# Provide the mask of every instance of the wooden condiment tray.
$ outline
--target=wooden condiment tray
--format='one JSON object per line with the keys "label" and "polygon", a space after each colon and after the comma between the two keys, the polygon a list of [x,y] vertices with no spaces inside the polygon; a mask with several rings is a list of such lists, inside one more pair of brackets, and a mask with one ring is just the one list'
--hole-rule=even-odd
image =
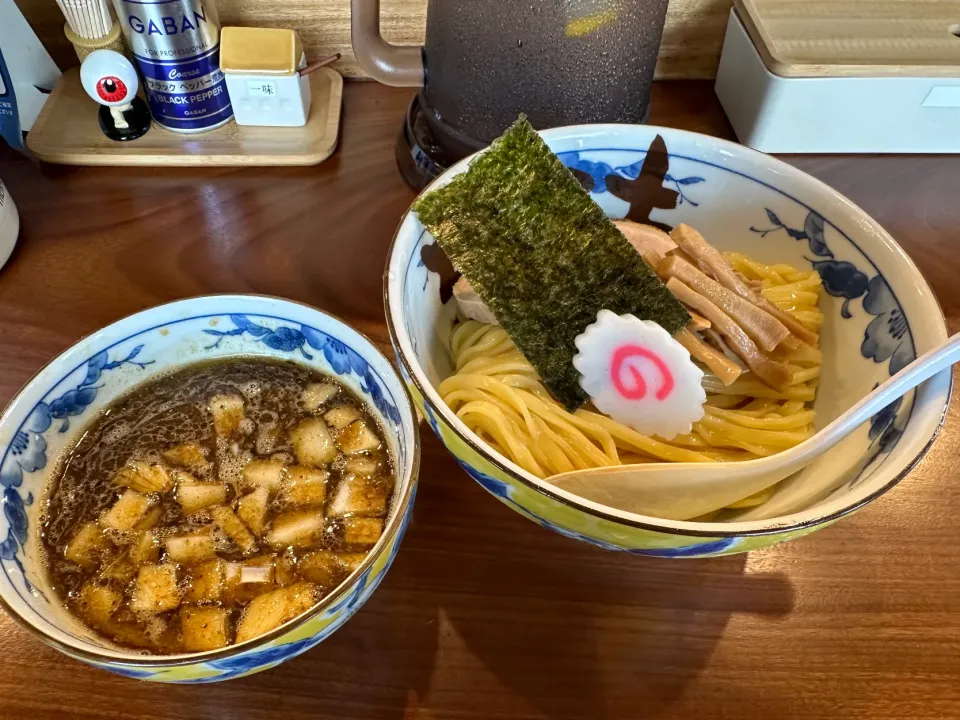
{"label": "wooden condiment tray", "polygon": [[115,166],[252,166],[315,165],[329,157],[336,147],[340,124],[343,78],[331,68],[322,68],[311,73],[312,108],[307,123],[302,128],[237,126],[233,121],[210,132],[190,134],[172,132],[154,125],[143,137],[127,142],[112,141],[100,131],[97,115],[99,106],[90,99],[81,87],[78,67],[64,73],[49,97],[27,138],[27,147],[41,160],[56,164]]}

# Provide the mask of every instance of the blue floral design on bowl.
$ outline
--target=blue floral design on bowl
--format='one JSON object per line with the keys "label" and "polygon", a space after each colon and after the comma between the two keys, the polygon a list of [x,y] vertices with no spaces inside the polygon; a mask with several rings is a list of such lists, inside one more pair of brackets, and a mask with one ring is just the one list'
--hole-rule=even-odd
{"label": "blue floral design on bowl", "polygon": [[296,327],[281,326],[273,329],[260,325],[243,315],[232,315],[228,318],[237,328],[227,331],[208,329],[203,331],[218,338],[213,344],[206,346],[207,350],[218,348],[224,338],[248,334],[269,348],[289,353],[298,352],[305,360],[314,360],[313,356],[305,350],[306,345],[321,352],[334,373],[338,375],[347,375],[352,372],[361,378],[361,389],[364,395],[368,396],[378,410],[395,423],[399,421],[400,416],[396,406],[385,397],[381,385],[374,376],[366,360],[354,350],[333,336],[317,329],[303,325]]}
{"label": "blue floral design on bowl", "polygon": [[[222,680],[271,667],[318,644],[354,614],[379,584],[394,558],[412,510],[419,459],[419,440],[415,415],[404,385],[392,366],[365,337],[328,315],[295,303],[259,296],[216,296],[182,301],[147,310],[120,321],[91,336],[50,363],[17,395],[0,420],[0,438],[5,429],[10,441],[0,448],[0,484],[3,488],[3,516],[0,520],[0,555],[0,601],[9,612],[48,643],[74,657],[126,676],[157,681],[184,683]],[[353,576],[314,610],[260,639],[212,653],[152,658],[105,648],[89,631],[69,616],[49,590],[37,531],[41,511],[35,499],[42,496],[53,461],[74,443],[84,427],[108,404],[139,382],[191,361],[241,355],[284,357],[296,355],[299,361],[335,376],[368,402],[384,429],[399,474],[392,510],[380,542]]]}
{"label": "blue floral design on bowl", "polygon": [[[719,249],[740,251],[766,264],[784,263],[817,271],[824,282],[822,344],[825,360],[816,406],[821,423],[828,422],[923,351],[946,339],[945,325],[934,296],[910,260],[882,228],[849,201],[811,177],[772,158],[728,142],[687,132],[655,127],[591,125],[543,131],[543,137],[610,218],[627,217],[669,228],[685,221],[701,230]],[[879,413],[855,436],[779,487],[769,503],[713,523],[671,522],[593,506],[552,487],[499,456],[468,430],[441,401],[434,388],[451,370],[447,344],[456,309],[440,292],[446,280],[420,260],[434,241],[412,213],[407,215],[397,233],[385,275],[386,306],[393,344],[415,399],[436,433],[469,474],[505,504],[543,526],[604,547],[667,557],[705,556],[744,551],[799,536],[832,523],[893,487],[923,454],[939,430],[951,387],[947,372]],[[469,159],[449,170],[433,187],[441,186],[467,167]]]}

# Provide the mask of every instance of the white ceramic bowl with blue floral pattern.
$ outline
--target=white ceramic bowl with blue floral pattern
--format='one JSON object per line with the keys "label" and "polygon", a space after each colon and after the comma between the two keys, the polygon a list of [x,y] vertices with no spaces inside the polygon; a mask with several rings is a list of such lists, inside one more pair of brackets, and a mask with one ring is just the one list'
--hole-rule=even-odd
{"label": "white ceramic bowl with blue floral pattern", "polygon": [[[672,226],[684,222],[698,229],[720,250],[741,252],[768,264],[785,263],[818,271],[824,283],[822,342],[825,360],[815,408],[821,428],[921,353],[946,340],[945,322],[935,297],[914,264],[883,228],[847,199],[819,181],[778,160],[727,141],[688,132],[648,126],[590,125],[548,130],[541,135],[609,216]],[[385,274],[386,311],[394,345],[405,379],[421,412],[466,472],[503,503],[546,528],[607,548],[664,557],[700,557],[735,553],[770,545],[826,526],[890,490],[922,456],[938,433],[949,399],[952,375],[946,370],[872,419],[870,423],[802,472],[781,483],[772,499],[725,522],[703,523],[669,521],[613,510],[554,488],[493,451],[450,411],[434,389],[452,370],[447,344],[457,310],[450,294],[456,275],[414,213],[408,212],[397,231]],[[468,167],[469,158],[450,169],[424,192],[440,187]]]}
{"label": "white ceramic bowl with blue floral pattern", "polygon": [[[79,342],[42,369],[12,401],[0,420],[0,483],[3,489],[3,512],[0,521],[0,603],[22,625],[68,655],[125,676],[160,682],[192,683],[224,680],[268,669],[317,645],[350,618],[380,584],[395,555],[412,511],[419,463],[418,423],[407,390],[389,361],[363,336],[335,318],[304,305],[270,297],[227,295],[193,298],[146,310],[117,322]],[[139,383],[192,362],[232,356],[258,356],[290,359],[332,375],[362,397],[381,424],[399,473],[390,513],[382,537],[359,568],[318,606],[263,637],[215,652],[173,656],[147,656],[108,648],[64,609],[50,589],[37,530],[48,481],[60,455],[74,443],[83,429],[113,400]]]}

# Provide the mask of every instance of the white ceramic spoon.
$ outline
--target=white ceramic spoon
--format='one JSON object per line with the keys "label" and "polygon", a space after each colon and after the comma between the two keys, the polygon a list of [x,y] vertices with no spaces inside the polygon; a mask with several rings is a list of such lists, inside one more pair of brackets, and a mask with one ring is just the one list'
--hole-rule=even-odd
{"label": "white ceramic spoon", "polygon": [[803,468],[829,450],[893,401],[934,375],[960,361],[960,334],[956,334],[945,343],[914,361],[809,439],[790,449],[765,458],[735,463],[690,463],[629,465],[568,472],[549,478],[547,482],[586,499],[624,511],[672,520],[688,520],[727,506],[771,486]]}

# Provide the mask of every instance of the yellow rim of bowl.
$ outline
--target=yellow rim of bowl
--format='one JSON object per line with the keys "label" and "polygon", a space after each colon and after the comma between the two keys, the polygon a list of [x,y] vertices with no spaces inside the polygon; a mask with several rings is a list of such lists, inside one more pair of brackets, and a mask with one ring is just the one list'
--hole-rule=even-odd
{"label": "yellow rim of bowl", "polygon": [[419,422],[413,400],[405,383],[389,360],[369,337],[335,315],[307,304],[271,295],[246,293],[219,293],[185,298],[155,306],[125,316],[84,336],[41,368],[22,386],[8,403],[8,407],[16,401],[27,387],[55,361],[94,334],[142,313],[169,305],[221,297],[235,297],[265,299],[298,306],[327,317],[358,334],[389,366],[401,387],[406,406],[403,411],[411,419],[413,448],[410,466],[410,480],[401,496],[396,501],[398,509],[378,542],[360,565],[319,603],[304,614],[257,638],[219,650],[202,653],[171,655],[155,655],[124,658],[103,654],[64,643],[27,621],[0,595],[0,607],[22,627],[43,641],[66,654],[106,665],[120,665],[136,667],[172,667],[190,665],[223,659],[255,649],[295,630],[329,608],[338,597],[364,572],[371,567],[380,553],[374,552],[378,546],[382,550],[397,534],[410,507],[418,481],[421,452]]}
{"label": "yellow rim of bowl", "polygon": [[[419,363],[408,358],[398,340],[398,332],[393,322],[389,288],[390,270],[401,229],[412,211],[416,198],[401,218],[390,244],[383,276],[383,290],[385,317],[391,342],[399,361],[431,410],[441,416],[457,437],[501,471],[528,488],[561,504],[607,522],[662,534],[670,534],[701,538],[720,538],[777,535],[809,528],[835,520],[856,511],[890,490],[912,471],[928,452],[938,437],[944,425],[953,393],[954,379],[950,374],[944,406],[935,429],[925,444],[897,475],[875,491],[848,506],[828,514],[791,524],[754,529],[724,530],[700,530],[671,526],[669,520],[662,520],[663,525],[615,516],[566,498],[530,481],[510,465],[508,461],[476,438],[459,431],[448,407],[442,403],[436,404],[418,377]],[[418,194],[417,199],[428,193],[455,169],[467,164],[486,149],[482,149],[458,161],[430,183]],[[946,323],[939,301],[931,290],[931,295],[944,328]],[[763,153],[737,145],[738,149],[777,162],[781,162]],[[699,133],[647,126],[656,130],[665,130],[695,136]],[[709,139],[726,144],[735,145],[718,138]],[[576,125],[555,130],[574,129]],[[777,522],[775,517],[767,522]]]}

